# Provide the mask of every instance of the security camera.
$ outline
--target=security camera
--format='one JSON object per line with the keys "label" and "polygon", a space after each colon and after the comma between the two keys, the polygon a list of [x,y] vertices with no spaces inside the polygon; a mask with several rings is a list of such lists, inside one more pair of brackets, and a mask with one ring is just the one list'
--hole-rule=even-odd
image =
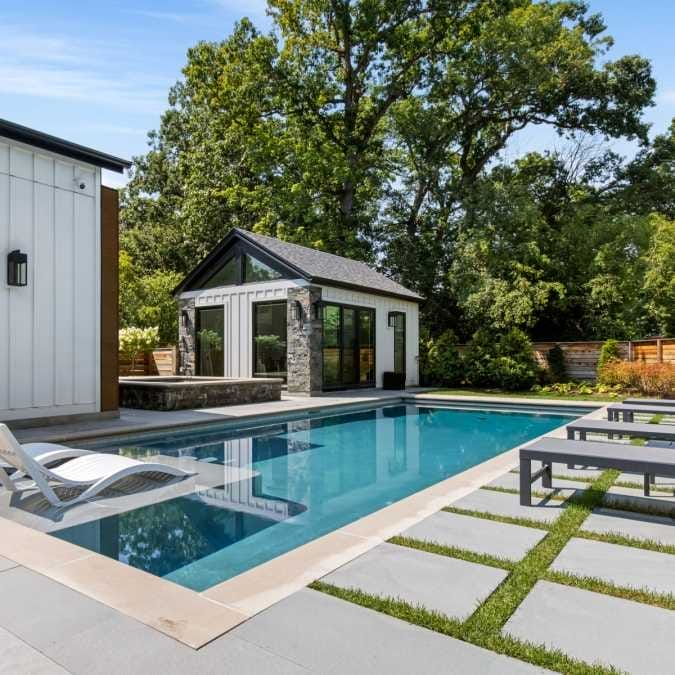
{"label": "security camera", "polygon": [[80,190],[84,190],[86,188],[86,184],[83,179],[77,178],[72,179],[77,183],[78,187]]}

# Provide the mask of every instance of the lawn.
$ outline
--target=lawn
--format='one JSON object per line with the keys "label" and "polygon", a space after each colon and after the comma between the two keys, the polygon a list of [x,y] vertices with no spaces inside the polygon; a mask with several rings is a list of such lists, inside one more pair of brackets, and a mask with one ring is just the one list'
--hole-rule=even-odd
{"label": "lawn", "polygon": [[529,390],[514,392],[491,388],[490,389],[470,388],[453,388],[449,389],[439,389],[426,392],[431,394],[447,396],[467,396],[488,397],[493,396],[517,398],[538,398],[552,400],[561,400],[592,401],[600,403],[619,402],[630,395],[628,394],[622,394],[612,397],[606,394],[577,394],[575,393],[563,394],[556,392],[534,391]]}

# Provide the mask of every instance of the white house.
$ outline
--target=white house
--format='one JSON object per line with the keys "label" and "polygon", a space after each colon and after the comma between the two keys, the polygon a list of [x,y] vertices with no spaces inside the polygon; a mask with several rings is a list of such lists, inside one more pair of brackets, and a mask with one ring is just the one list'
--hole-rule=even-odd
{"label": "white house", "polygon": [[234,228],[176,289],[179,305],[181,373],[185,375],[207,375],[240,378],[277,376],[286,379],[289,391],[308,394],[341,389],[382,386],[387,372],[387,380],[418,384],[418,307],[421,297],[363,263],[273,238]]}
{"label": "white house", "polygon": [[117,191],[101,186],[101,167],[121,172],[130,162],[0,119],[0,421],[52,418],[69,419],[73,416],[117,414],[117,274],[118,210]]}

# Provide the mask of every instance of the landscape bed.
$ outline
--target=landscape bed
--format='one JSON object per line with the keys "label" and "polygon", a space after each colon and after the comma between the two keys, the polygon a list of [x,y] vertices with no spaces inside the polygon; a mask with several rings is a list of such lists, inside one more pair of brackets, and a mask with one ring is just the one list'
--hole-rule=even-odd
{"label": "landscape bed", "polygon": [[191,430],[105,448],[129,456],[143,458],[154,456],[186,457],[208,465],[210,474],[222,472],[222,481],[196,488],[192,493],[119,514],[51,532],[56,536],[194,590],[202,591],[252,568],[575,419],[581,413],[573,409],[518,412],[501,410],[398,404],[357,411],[305,417],[248,429]]}

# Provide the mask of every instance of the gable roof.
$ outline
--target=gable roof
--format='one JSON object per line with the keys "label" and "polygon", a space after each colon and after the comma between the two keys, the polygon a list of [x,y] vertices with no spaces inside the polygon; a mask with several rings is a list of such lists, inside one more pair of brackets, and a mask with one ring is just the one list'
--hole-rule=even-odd
{"label": "gable roof", "polygon": [[276,259],[300,277],[312,283],[356,289],[376,294],[396,297],[412,301],[422,301],[421,296],[373,269],[365,263],[321,251],[271,237],[234,228],[230,232],[206,258],[185,279],[176,289],[176,293],[182,292],[196,279],[220,259],[235,238],[248,243]]}
{"label": "gable roof", "polygon": [[130,161],[65,140],[0,118],[0,136],[23,143],[90,164],[121,173],[132,165]]}

